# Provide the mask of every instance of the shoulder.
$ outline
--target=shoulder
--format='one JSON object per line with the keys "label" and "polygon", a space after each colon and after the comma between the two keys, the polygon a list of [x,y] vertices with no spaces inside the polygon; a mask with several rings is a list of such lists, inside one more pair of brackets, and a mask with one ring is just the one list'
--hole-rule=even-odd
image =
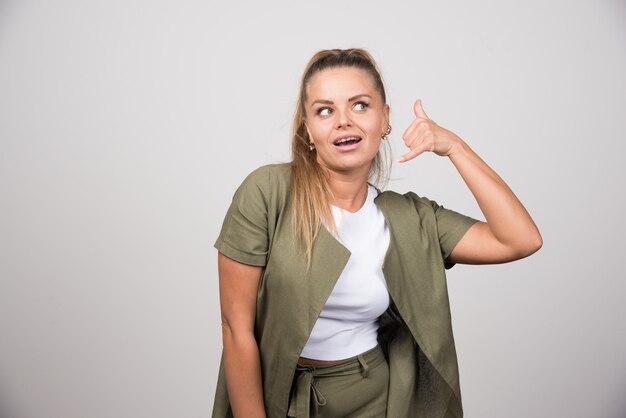
{"label": "shoulder", "polygon": [[282,163],[280,164],[271,164],[262,166],[254,170],[248,174],[242,183],[242,187],[247,187],[254,186],[266,190],[282,186],[287,186],[291,181],[291,163]]}
{"label": "shoulder", "polygon": [[245,205],[249,205],[258,210],[263,206],[268,209],[273,207],[278,208],[284,207],[290,195],[291,185],[291,164],[287,163],[281,164],[273,164],[262,166],[249,173],[237,189],[233,198],[240,206]]}
{"label": "shoulder", "polygon": [[290,178],[291,172],[291,163],[278,163],[276,164],[270,164],[259,167],[252,171],[247,177],[255,179],[268,178]]}
{"label": "shoulder", "polygon": [[[430,232],[433,239],[437,239],[440,245],[442,258],[446,260],[455,246],[467,231],[477,220],[447,208],[428,198],[419,196],[412,192],[401,194],[393,192],[383,192],[376,198],[380,200],[379,206],[383,212],[387,213],[387,217],[390,222],[396,224],[396,231],[402,231],[398,234],[406,234],[406,231],[414,231],[419,228]],[[449,268],[454,264],[446,262],[444,267]],[[411,232],[410,236],[415,235]]]}
{"label": "shoulder", "polygon": [[420,214],[432,213],[439,207],[436,202],[425,197],[420,196],[413,192],[409,192],[402,194],[388,190],[380,193],[377,198],[381,205],[389,205],[409,208],[416,211]]}
{"label": "shoulder", "polygon": [[282,163],[280,164],[271,164],[262,166],[257,168],[248,174],[242,182],[238,189],[238,193],[245,192],[250,192],[259,191],[265,194],[271,193],[273,190],[284,189],[288,188],[291,182],[291,163]]}
{"label": "shoulder", "polygon": [[409,192],[402,194],[391,191],[386,191],[379,194],[377,198],[377,203],[381,208],[385,207],[390,208],[397,213],[407,213],[407,210],[417,213],[420,218],[427,218],[434,217],[440,224],[447,221],[467,223],[470,224],[477,221],[474,219],[447,208],[428,197],[420,196],[413,192]]}

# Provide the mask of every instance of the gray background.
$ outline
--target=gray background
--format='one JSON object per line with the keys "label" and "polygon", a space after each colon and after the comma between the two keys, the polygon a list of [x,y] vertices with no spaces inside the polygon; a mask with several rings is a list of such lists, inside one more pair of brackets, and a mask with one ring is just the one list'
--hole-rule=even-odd
{"label": "gray background", "polygon": [[[148,1],[0,0],[0,416],[4,418],[208,417],[212,406],[221,342],[215,250],[211,248],[234,190],[248,172],[262,164],[289,160],[289,130],[300,74],[308,58],[320,48],[366,46],[379,61],[388,88],[394,129],[391,138],[396,158],[404,152],[400,136],[412,119],[412,101],[422,97],[428,115],[466,140],[511,186],[534,217],[544,236],[544,248],[532,258],[500,266],[456,266],[448,276],[466,417],[470,418],[626,417],[626,317],[623,257],[626,106],[626,7],[623,1],[445,1],[387,2],[360,1],[272,2]],[[473,198],[448,160],[427,154],[405,165],[395,165],[389,189],[415,191],[470,215],[481,216]]]}

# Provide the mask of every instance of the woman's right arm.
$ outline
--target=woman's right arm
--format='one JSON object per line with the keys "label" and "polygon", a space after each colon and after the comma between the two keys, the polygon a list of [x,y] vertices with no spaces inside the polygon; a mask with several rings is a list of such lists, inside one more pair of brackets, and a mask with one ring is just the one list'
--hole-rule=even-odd
{"label": "woman's right arm", "polygon": [[225,371],[229,399],[234,418],[266,418],[265,413],[259,351],[254,332],[257,293],[261,275],[262,267],[243,264],[218,253],[219,284]]}

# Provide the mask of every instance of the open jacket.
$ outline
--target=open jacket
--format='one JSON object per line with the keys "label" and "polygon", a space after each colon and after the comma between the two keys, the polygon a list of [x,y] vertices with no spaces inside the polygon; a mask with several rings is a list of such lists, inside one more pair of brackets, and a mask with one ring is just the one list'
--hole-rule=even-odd
{"label": "open jacket", "polygon": [[[382,267],[391,300],[390,308],[380,317],[379,341],[388,359],[390,372],[387,418],[419,417],[432,418],[462,417],[462,410],[458,369],[444,269],[452,266],[444,262],[456,244],[476,220],[439,206],[434,202],[411,193],[381,192],[374,201],[382,211],[390,231],[390,244]],[[350,256],[350,252],[323,226],[314,243],[310,269],[298,245],[294,243],[290,197],[291,185],[291,167],[288,163],[261,167],[249,175],[235,193],[215,246],[224,255],[242,263],[264,267],[258,291],[256,311],[255,334],[259,347],[266,414],[268,418],[286,418],[292,382],[298,358],[325,303]],[[232,417],[228,396],[222,356],[212,418]]]}

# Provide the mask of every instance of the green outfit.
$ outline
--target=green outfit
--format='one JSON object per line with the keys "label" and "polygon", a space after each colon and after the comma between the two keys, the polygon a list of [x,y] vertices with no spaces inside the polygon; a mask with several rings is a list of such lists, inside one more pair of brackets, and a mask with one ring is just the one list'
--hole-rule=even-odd
{"label": "green outfit", "polygon": [[287,417],[304,418],[377,418],[384,417],[386,413],[389,381],[389,369],[383,350],[379,344],[372,349],[348,359],[337,365],[323,366],[297,365],[292,394]]}
{"label": "green outfit", "polygon": [[[389,386],[387,412],[388,418],[437,417],[462,417],[461,395],[444,268],[452,267],[445,260],[459,240],[476,220],[444,208],[411,192],[403,195],[387,191],[379,194],[374,201],[385,217],[390,233],[390,243],[382,266],[392,305],[380,318],[379,341],[389,361]],[[268,418],[283,418],[287,416],[291,388],[299,356],[325,303],[350,256],[350,252],[322,227],[314,244],[310,268],[294,240],[290,199],[291,181],[291,167],[288,163],[261,167],[249,175],[235,193],[215,246],[224,255],[242,263],[264,267],[257,295],[255,334],[259,347],[266,414]],[[231,417],[222,358],[212,418]]]}

